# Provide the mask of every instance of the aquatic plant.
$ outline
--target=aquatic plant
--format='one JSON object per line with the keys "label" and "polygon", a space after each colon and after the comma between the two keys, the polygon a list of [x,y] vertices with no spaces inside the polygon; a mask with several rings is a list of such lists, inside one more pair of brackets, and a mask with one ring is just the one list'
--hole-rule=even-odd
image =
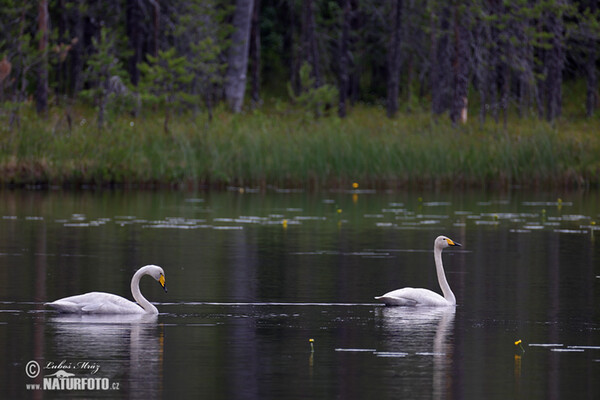
{"label": "aquatic plant", "polygon": [[311,188],[334,187],[350,187],[353,182],[361,182],[361,187],[450,186],[505,187],[511,185],[546,186],[597,186],[600,182],[600,138],[591,127],[592,121],[560,122],[554,125],[535,119],[510,119],[506,131],[492,123],[452,127],[450,123],[432,120],[427,112],[405,114],[395,120],[383,119],[383,109],[358,105],[346,119],[330,117],[307,121],[303,112],[256,111],[243,115],[234,115],[217,108],[210,124],[207,116],[186,114],[172,116],[169,135],[164,133],[160,114],[145,115],[133,121],[131,116],[122,116],[110,122],[105,131],[99,132],[86,122],[94,119],[92,109],[71,109],[72,125],[69,130],[62,109],[51,110],[47,120],[39,118],[30,110],[25,111],[20,132],[4,129],[0,133],[0,181],[5,184],[95,185],[116,184],[180,184],[295,187]]}
{"label": "aquatic plant", "polygon": [[515,346],[519,346],[523,353],[525,353],[525,351],[522,345],[522,340],[520,339],[514,342]]}

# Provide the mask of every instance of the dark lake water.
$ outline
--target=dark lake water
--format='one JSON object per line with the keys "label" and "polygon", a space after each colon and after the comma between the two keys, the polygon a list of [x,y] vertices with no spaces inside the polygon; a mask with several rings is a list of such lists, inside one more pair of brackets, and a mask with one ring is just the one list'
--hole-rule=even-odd
{"label": "dark lake water", "polygon": [[[509,399],[599,399],[600,391],[600,192],[543,193],[518,190],[507,193],[463,192],[390,192],[346,191],[311,193],[234,191],[219,192],[33,191],[0,191],[0,386],[3,398],[70,398],[341,399]],[[62,297],[92,291],[106,291],[132,299],[128,284],[135,270],[146,264],[158,264],[165,269],[168,294],[148,276],[141,280],[141,292],[160,309],[157,317],[59,315],[42,304]],[[404,286],[423,287],[439,292],[433,260],[433,240],[442,233],[464,245],[444,251],[443,258],[448,280],[459,306],[449,309],[382,307],[372,297]],[[46,379],[64,386],[75,379],[99,386],[93,389],[43,386]],[[59,379],[58,370],[73,375]]]}

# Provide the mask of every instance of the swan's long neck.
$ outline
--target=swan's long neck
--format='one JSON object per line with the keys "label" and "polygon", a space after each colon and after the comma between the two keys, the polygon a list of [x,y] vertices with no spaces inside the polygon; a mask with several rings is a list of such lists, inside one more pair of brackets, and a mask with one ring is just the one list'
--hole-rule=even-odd
{"label": "swan's long neck", "polygon": [[131,282],[131,289],[132,295],[135,300],[147,313],[152,314],[158,314],[157,308],[153,305],[142,295],[140,291],[139,284],[141,277],[147,273],[145,268],[140,268],[134,275]]}
{"label": "swan's long neck", "polygon": [[445,299],[452,305],[456,305],[456,299],[447,281],[444,270],[442,260],[442,248],[436,246],[434,249],[434,256],[438,281],[443,293]]}

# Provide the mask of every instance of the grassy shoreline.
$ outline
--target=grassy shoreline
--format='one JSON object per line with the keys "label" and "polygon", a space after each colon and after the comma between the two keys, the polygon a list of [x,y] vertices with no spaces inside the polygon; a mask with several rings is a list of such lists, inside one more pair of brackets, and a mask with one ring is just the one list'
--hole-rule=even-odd
{"label": "grassy shoreline", "polygon": [[164,132],[160,113],[139,118],[118,117],[100,132],[96,127],[93,109],[72,109],[72,129],[68,127],[64,109],[52,109],[46,119],[38,118],[32,110],[23,110],[20,128],[9,131],[6,115],[0,117],[3,123],[0,133],[0,184],[21,186],[32,185],[78,186],[83,185],[155,185],[166,186],[189,185],[314,188],[346,186],[357,181],[362,187],[397,187],[429,185],[456,187],[507,187],[511,185],[524,185],[540,187],[596,187],[600,185],[600,136],[597,119],[561,120],[553,126],[536,118],[510,118],[506,130],[489,119],[483,126],[474,118],[466,125],[453,128],[442,116],[436,122],[428,112],[405,113],[392,120],[385,118],[383,109],[372,106],[358,106],[343,120],[333,116],[314,119],[301,112],[257,111],[236,115],[218,109],[211,123],[203,116],[182,115],[171,118],[169,134]]}

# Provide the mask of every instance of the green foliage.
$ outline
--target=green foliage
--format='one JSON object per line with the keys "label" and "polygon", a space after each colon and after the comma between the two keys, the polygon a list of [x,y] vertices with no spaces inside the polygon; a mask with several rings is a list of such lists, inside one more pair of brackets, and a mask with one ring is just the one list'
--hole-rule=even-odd
{"label": "green foliage", "polygon": [[193,77],[192,84],[195,93],[205,100],[206,105],[210,112],[210,99],[213,94],[214,88],[222,86],[224,73],[227,65],[220,61],[219,57],[222,52],[222,47],[210,37],[204,39],[190,45],[191,53],[190,60],[188,64],[190,73]]}
{"label": "green foliage", "polygon": [[11,128],[20,124],[20,110],[31,90],[31,84],[34,80],[34,69],[42,59],[43,53],[38,48],[39,35],[30,33],[35,31],[32,19],[26,18],[35,10],[35,5],[31,2],[25,2],[9,0],[0,0],[0,53],[11,66],[11,72],[2,84],[2,95],[1,99],[9,98],[11,102],[2,106],[4,110],[10,111],[10,119],[9,124]]}
{"label": "green foliage", "polygon": [[290,97],[294,103],[299,105],[308,113],[312,112],[317,117],[324,114],[326,110],[332,107],[338,97],[338,90],[334,86],[327,84],[315,88],[315,80],[312,76],[312,68],[308,62],[304,62],[300,69],[300,79],[301,91],[299,95],[295,95],[290,85],[288,83],[288,92]]}
{"label": "green foliage", "polygon": [[600,45],[600,7],[594,13],[589,8],[585,8],[582,13],[577,13],[566,25],[566,37],[570,40],[569,47],[574,50],[574,55],[582,54],[586,55],[589,54],[590,50],[595,51]]}
{"label": "green foliage", "polygon": [[140,86],[143,101],[153,105],[159,105],[163,107],[165,111],[164,130],[168,132],[168,122],[171,110],[182,104],[185,100],[191,100],[186,92],[186,88],[195,77],[187,71],[187,60],[184,56],[177,57],[176,48],[171,48],[166,51],[159,51],[156,57],[148,55],[148,61],[139,66],[142,76],[142,80]]}
{"label": "green foliage", "polygon": [[83,90],[80,94],[83,99],[91,100],[95,104],[98,109],[98,126],[101,130],[104,124],[105,114],[106,110],[113,111],[127,105],[132,106],[134,99],[129,87],[127,83],[128,79],[122,64],[115,54],[116,48],[116,41],[113,35],[109,34],[105,28],[101,28],[99,38],[92,38],[93,47],[95,51],[90,57],[88,61],[88,67],[86,71],[86,79],[90,85],[88,89]]}
{"label": "green foliage", "polygon": [[190,69],[195,75],[195,77],[200,86],[201,93],[205,90],[207,86],[220,84],[223,80],[222,76],[227,65],[219,61],[219,56],[224,49],[214,39],[208,37],[198,42],[191,44],[192,55],[190,59]]}
{"label": "green foliage", "polygon": [[[179,7],[173,32],[176,48],[179,54],[187,58],[187,69],[193,78],[187,88],[187,93],[191,95],[190,102],[195,106],[204,101],[210,115],[213,107],[212,101],[220,96],[219,90],[224,82],[223,76],[226,68],[226,64],[222,56],[229,45],[232,28],[226,21],[233,10],[233,6],[225,4],[222,0],[189,0],[176,5]],[[198,98],[192,100],[193,95]]]}
{"label": "green foliage", "polygon": [[[345,120],[336,117],[307,120],[295,114],[261,112],[233,115],[220,108],[215,109],[216,117],[210,125],[204,115],[194,118],[188,113],[172,121],[169,135],[164,135],[160,125],[161,116],[156,114],[143,120],[120,117],[101,135],[92,135],[87,121],[93,118],[92,109],[76,110],[73,132],[69,135],[52,135],[52,126],[27,108],[19,136],[0,135],[0,183],[98,184],[191,183],[229,185],[330,188],[358,181],[362,187],[395,187],[399,185],[496,186],[507,187],[514,184],[549,186],[600,186],[600,139],[595,129],[599,121],[559,122],[556,126],[531,118],[510,118],[506,132],[491,122],[480,125],[476,122],[455,128],[443,121],[433,122],[427,111],[414,111],[393,120],[386,119],[382,110],[375,107],[356,106]],[[50,119],[54,119],[59,110],[50,109]]]}
{"label": "green foliage", "polygon": [[[0,59],[6,58],[12,68],[10,76],[1,83],[2,113],[14,115],[9,124],[19,120],[19,110],[35,90],[37,67],[48,51],[50,86],[58,96],[78,96],[96,105],[99,126],[133,109],[135,100],[128,82],[137,80],[137,65],[142,72],[142,81],[137,89],[147,111],[159,109],[165,112],[165,130],[173,111],[183,113],[204,101],[210,115],[223,97],[225,61],[232,31],[232,16],[235,4],[228,0],[179,0],[168,2],[113,2],[109,8],[103,2],[77,1],[49,1],[50,26],[55,28],[48,47],[41,52],[37,36],[37,1],[0,0]],[[548,50],[559,48],[559,75],[566,80],[588,76],[589,92],[595,92],[592,73],[598,74],[598,49],[600,45],[600,10],[592,11],[593,1],[556,0],[436,1],[402,3],[402,26],[400,98],[409,103],[411,109],[432,99],[441,92],[445,97],[452,89],[452,68],[448,67],[454,58],[455,27],[458,22],[467,28],[470,53],[465,58],[483,103],[488,104],[533,107],[547,102]],[[289,97],[307,117],[322,116],[337,103],[337,91],[331,82],[337,82],[343,10],[339,1],[313,0],[315,44],[320,75],[327,84],[317,87],[308,64],[300,65],[308,58],[307,2],[296,0],[263,0],[259,11],[262,97],[278,96],[279,105]],[[386,62],[389,43],[391,2],[357,0],[351,2],[348,54],[351,86],[349,96],[353,102],[380,103],[386,94]],[[444,76],[443,84],[433,86],[433,70]],[[439,48],[440,61],[449,61],[447,65],[433,61]],[[80,72],[86,70],[83,86]],[[58,26],[62,30],[59,44]],[[86,87],[80,94],[72,92]],[[583,104],[583,98],[572,100]],[[477,103],[469,97],[469,105]]]}

